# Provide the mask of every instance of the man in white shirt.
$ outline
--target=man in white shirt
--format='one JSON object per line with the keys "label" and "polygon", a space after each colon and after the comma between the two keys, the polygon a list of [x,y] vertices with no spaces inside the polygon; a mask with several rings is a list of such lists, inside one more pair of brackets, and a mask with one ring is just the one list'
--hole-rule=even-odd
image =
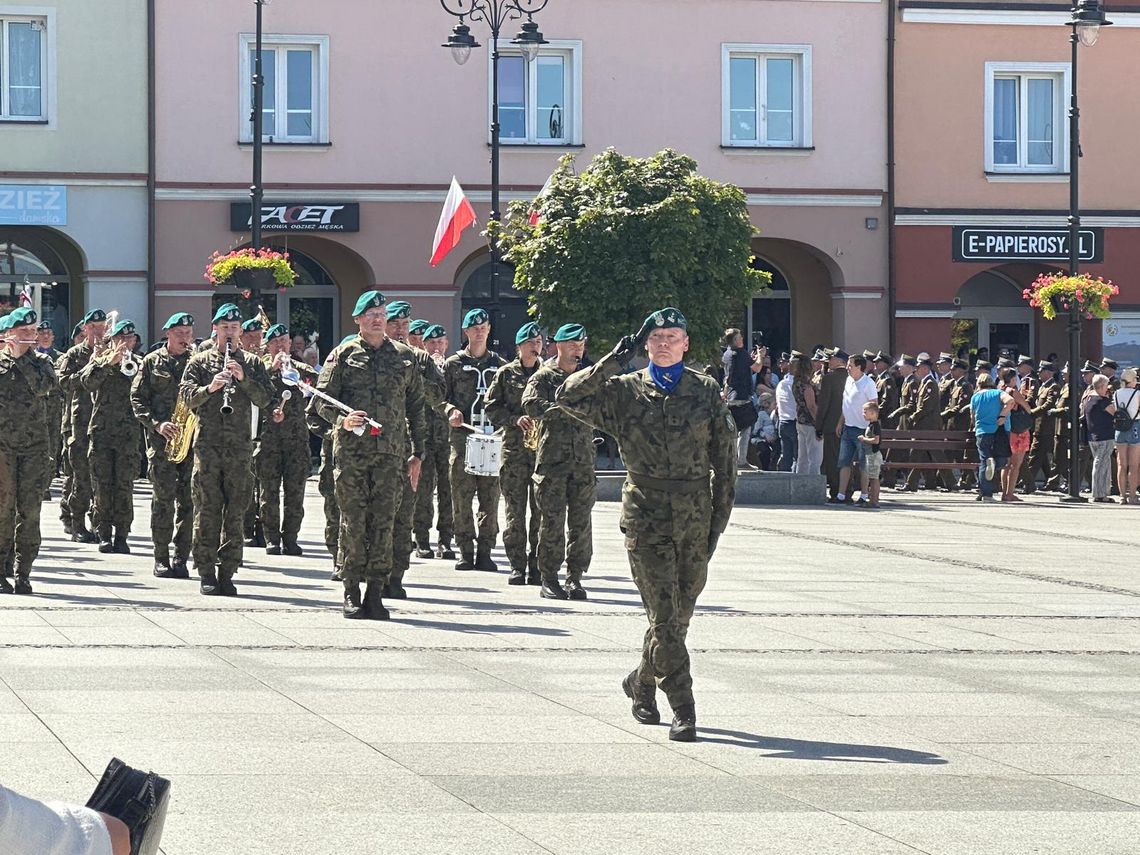
{"label": "man in white shirt", "polygon": [[842,401],[842,415],[836,431],[840,441],[839,458],[840,476],[839,489],[835,499],[840,503],[851,503],[847,493],[847,487],[850,481],[852,465],[857,461],[860,468],[864,465],[865,450],[857,438],[866,430],[868,423],[863,412],[863,405],[868,402],[877,402],[878,398],[875,382],[866,373],[866,359],[861,355],[854,355],[848,359],[846,367],[848,375],[845,384]]}
{"label": "man in white shirt", "polygon": [[779,438],[780,456],[777,471],[791,472],[798,453],[798,437],[796,425],[797,409],[793,389],[793,375],[789,371],[776,386],[777,433]]}

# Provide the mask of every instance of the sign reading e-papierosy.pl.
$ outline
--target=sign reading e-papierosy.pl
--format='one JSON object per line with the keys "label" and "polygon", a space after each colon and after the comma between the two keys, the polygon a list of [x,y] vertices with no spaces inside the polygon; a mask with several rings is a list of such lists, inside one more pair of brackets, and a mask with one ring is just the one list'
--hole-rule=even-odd
{"label": "sign reading e-papierosy.pl", "polygon": [[[1040,228],[1032,227],[989,227],[955,226],[953,230],[953,261],[960,262],[1068,261],[1070,236],[1067,227]],[[1104,249],[1104,230],[1100,228],[1082,228],[1079,234],[1079,261],[1097,263],[1103,261]]]}
{"label": "sign reading e-papierosy.pl", "polygon": [[31,225],[62,226],[67,224],[67,187],[54,185],[16,185],[0,184],[0,225]]}
{"label": "sign reading e-papierosy.pl", "polygon": [[[262,204],[262,231],[267,232],[358,232],[360,228],[359,203],[283,203],[273,202]],[[231,220],[230,231],[247,232],[252,228],[251,203],[231,203],[230,214]]]}

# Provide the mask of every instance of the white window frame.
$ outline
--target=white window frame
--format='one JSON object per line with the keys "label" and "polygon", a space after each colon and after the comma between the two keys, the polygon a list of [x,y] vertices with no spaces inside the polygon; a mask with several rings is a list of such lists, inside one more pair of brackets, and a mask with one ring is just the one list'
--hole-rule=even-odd
{"label": "white window frame", "polygon": [[[568,76],[569,103],[563,107],[564,122],[568,124],[569,134],[559,140],[538,139],[536,132],[537,100],[537,71],[532,68],[533,63],[526,61],[527,88],[526,109],[527,137],[523,139],[513,139],[499,138],[502,146],[524,146],[565,147],[582,145],[582,40],[552,40],[547,44],[542,46],[538,55],[563,55],[569,62]],[[488,49],[487,80],[487,114],[489,128],[493,110],[493,63],[492,52]],[[501,39],[498,43],[500,56],[521,56],[521,50],[507,41]]]}
{"label": "white window frame", "polygon": [[[813,145],[812,96],[812,46],[804,44],[760,44],[722,43],[722,146],[726,148],[752,148],[812,149]],[[792,58],[796,62],[793,80],[793,141],[790,145],[785,141],[765,142],[766,118],[764,118],[766,93],[758,90],[758,140],[733,140],[731,132],[731,62],[732,58],[747,58],[761,61],[771,58]]]}
{"label": "white window frame", "polygon": [[[56,13],[55,8],[0,5],[0,123],[9,124],[54,125],[54,93],[56,68],[55,55],[55,29]],[[37,116],[9,116],[9,92],[7,83],[9,73],[7,31],[7,22],[17,22],[21,23],[38,22],[42,24],[40,81],[41,87],[41,113]]]}
{"label": "white window frame", "polygon": [[[321,35],[262,34],[262,50],[296,48],[315,49],[317,56],[314,70],[313,91],[313,135],[308,137],[292,137],[277,134],[278,129],[287,129],[286,101],[282,96],[286,92],[287,78],[281,67],[277,67],[276,80],[277,90],[275,99],[277,128],[263,129],[265,142],[281,145],[300,145],[327,144],[329,140],[329,37]],[[239,143],[252,144],[253,140],[251,116],[252,110],[252,80],[253,70],[250,56],[256,45],[256,35],[244,33],[239,35]]]}
{"label": "white window frame", "polygon": [[[984,161],[986,174],[1039,175],[1063,174],[1069,172],[1070,158],[1066,105],[1071,86],[1071,66],[1065,62],[985,62],[984,114]],[[994,163],[994,79],[1009,76],[1020,76],[1019,93],[1025,86],[1026,78],[1052,78],[1055,83],[1054,112],[1054,147],[1056,163],[1050,166],[1027,165],[1027,136],[1028,110],[1025,99],[1019,94],[1018,122],[1019,163],[1015,165]]]}

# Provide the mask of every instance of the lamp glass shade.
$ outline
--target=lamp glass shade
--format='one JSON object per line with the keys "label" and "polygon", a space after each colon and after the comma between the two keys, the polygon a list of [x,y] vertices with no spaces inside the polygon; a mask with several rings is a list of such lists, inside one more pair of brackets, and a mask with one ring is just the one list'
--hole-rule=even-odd
{"label": "lamp glass shade", "polygon": [[472,46],[465,44],[450,45],[451,54],[457,65],[463,66],[470,57],[472,50]]}
{"label": "lamp glass shade", "polygon": [[1083,22],[1076,25],[1078,37],[1082,45],[1089,47],[1093,46],[1097,41],[1099,36],[1101,24],[1098,22]]}
{"label": "lamp glass shade", "polygon": [[521,51],[527,62],[533,61],[538,56],[541,46],[538,42],[528,41],[519,45]]}

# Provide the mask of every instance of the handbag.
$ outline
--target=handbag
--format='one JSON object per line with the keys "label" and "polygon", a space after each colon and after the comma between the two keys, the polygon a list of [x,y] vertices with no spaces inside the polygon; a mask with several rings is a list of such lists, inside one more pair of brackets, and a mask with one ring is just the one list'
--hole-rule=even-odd
{"label": "handbag", "polygon": [[1138,389],[1133,389],[1127,404],[1123,407],[1118,406],[1113,418],[1113,426],[1115,431],[1128,431],[1132,429],[1135,419],[1130,415],[1129,410],[1137,393]]}
{"label": "handbag", "polygon": [[750,401],[745,403],[730,405],[729,410],[738,431],[750,429],[758,420],[758,413],[754,405]]}
{"label": "handbag", "polygon": [[990,456],[996,459],[1003,459],[1008,460],[1012,455],[1009,434],[1004,426],[999,425],[995,433]]}
{"label": "handbag", "polygon": [[131,843],[131,855],[157,855],[170,797],[170,781],[152,772],[145,772],[132,768],[117,758],[112,758],[86,805],[91,809],[119,819],[129,828]]}

